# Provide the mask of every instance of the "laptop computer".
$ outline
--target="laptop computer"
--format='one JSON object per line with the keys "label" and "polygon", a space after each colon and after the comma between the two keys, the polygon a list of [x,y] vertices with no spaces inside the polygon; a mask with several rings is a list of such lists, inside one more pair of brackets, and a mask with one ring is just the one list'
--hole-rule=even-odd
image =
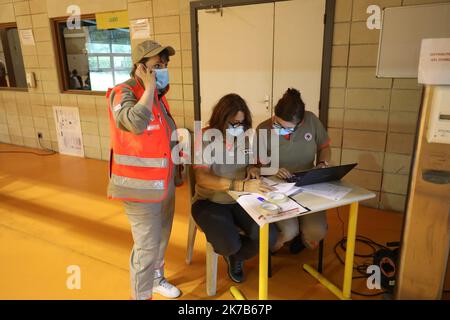
{"label": "laptop computer", "polygon": [[350,164],[323,168],[313,169],[306,171],[294,173],[292,177],[286,180],[291,183],[296,182],[295,186],[302,186],[331,181],[340,180],[358,164],[356,163]]}

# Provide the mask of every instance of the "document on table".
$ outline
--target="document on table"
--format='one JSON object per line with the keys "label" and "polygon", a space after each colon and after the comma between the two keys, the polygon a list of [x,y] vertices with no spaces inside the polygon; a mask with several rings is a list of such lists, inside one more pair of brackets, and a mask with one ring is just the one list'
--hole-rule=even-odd
{"label": "document on table", "polygon": [[268,185],[274,188],[276,192],[279,192],[285,194],[289,196],[300,189],[299,187],[295,187],[295,183],[279,183],[272,180],[268,178],[263,177],[262,180],[264,182]]}
{"label": "document on table", "polygon": [[[236,200],[241,206],[253,219],[259,226],[263,226],[267,223],[271,223],[295,217],[299,216],[311,210],[302,206],[295,201],[289,198],[285,203],[278,204],[281,208],[282,212],[272,215],[262,215],[258,209],[263,202],[268,200],[266,196],[256,193],[235,193],[240,197]],[[264,198],[264,201],[260,200]]]}
{"label": "document on table", "polygon": [[341,186],[330,183],[319,183],[316,184],[305,186],[300,187],[303,192],[308,193],[328,199],[336,201],[340,200],[348,194],[352,189],[348,187]]}

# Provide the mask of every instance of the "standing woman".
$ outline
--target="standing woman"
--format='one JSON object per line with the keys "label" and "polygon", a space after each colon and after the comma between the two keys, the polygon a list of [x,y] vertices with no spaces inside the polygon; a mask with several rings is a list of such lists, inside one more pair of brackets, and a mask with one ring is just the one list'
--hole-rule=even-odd
{"label": "standing woman", "polygon": [[109,90],[107,94],[109,109],[111,140],[110,179],[108,189],[108,198],[122,200],[131,227],[134,243],[130,259],[131,290],[133,299],[142,300],[151,299],[154,292],[169,298],[175,298],[181,295],[180,290],[168,282],[164,276],[164,257],[171,231],[174,212],[175,190],[175,166],[171,158],[171,149],[177,142],[171,142],[171,134],[176,128],[165,95],[169,89],[167,65],[170,57],[175,54],[175,50],[169,46],[164,47],[153,41],[143,41],[134,51],[132,56],[133,66],[131,78]]}

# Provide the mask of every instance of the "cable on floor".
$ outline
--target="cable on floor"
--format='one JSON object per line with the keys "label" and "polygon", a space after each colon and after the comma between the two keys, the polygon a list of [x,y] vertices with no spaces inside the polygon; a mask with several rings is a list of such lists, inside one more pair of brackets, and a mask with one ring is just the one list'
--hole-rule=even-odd
{"label": "cable on floor", "polygon": [[49,149],[42,146],[41,142],[41,138],[39,138],[38,141],[39,145],[43,150],[47,152],[48,153],[39,153],[31,151],[12,150],[0,151],[0,153],[5,154],[30,154],[38,156],[49,156],[57,154],[58,153],[53,150]]}
{"label": "cable on floor", "polygon": [[[371,249],[371,253],[364,254],[355,252],[354,255],[355,257],[369,259],[371,258],[370,262],[366,262],[357,264],[352,268],[360,274],[359,276],[353,276],[352,279],[367,279],[371,275],[367,273],[367,268],[373,264],[373,259],[374,255],[378,250],[383,249],[388,249],[388,247],[376,242],[369,238],[361,235],[356,235],[356,242],[363,244]],[[334,247],[334,251],[337,258],[341,263],[341,264],[345,265],[345,262],[338,252],[340,248],[345,254],[346,250],[347,238],[344,234],[345,234],[344,227],[344,222],[340,215],[339,208],[337,208],[338,216],[342,226],[342,239],[336,243]],[[363,293],[351,290],[352,294],[361,296],[372,297],[391,293],[384,290],[380,292],[374,293]]]}

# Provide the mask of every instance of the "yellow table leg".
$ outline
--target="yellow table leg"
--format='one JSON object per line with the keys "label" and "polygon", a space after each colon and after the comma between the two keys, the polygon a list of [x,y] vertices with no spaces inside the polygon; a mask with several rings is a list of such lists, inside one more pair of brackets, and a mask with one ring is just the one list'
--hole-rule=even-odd
{"label": "yellow table leg", "polygon": [[323,285],[340,299],[342,300],[346,300],[347,299],[343,296],[342,291],[328,280],[321,274],[316,270],[308,264],[304,264],[302,268],[306,271]]}
{"label": "yellow table leg", "polygon": [[[259,265],[259,300],[268,300],[268,269],[269,237],[269,224],[265,224],[264,226],[260,228],[260,242]],[[233,286],[230,288],[230,292],[236,300],[247,300],[244,294],[237,288]]]}
{"label": "yellow table leg", "polygon": [[351,291],[353,272],[353,266],[355,246],[356,236],[357,223],[358,213],[358,201],[350,205],[349,221],[348,225],[347,238],[346,249],[345,266],[343,288],[343,294],[345,298],[351,298]]}
{"label": "yellow table leg", "polygon": [[260,230],[260,242],[259,265],[259,300],[268,300],[268,263],[269,241],[269,224],[265,224]]}
{"label": "yellow table leg", "polygon": [[303,266],[304,270],[310,274],[340,299],[344,299],[346,300],[351,299],[351,291],[353,272],[353,266],[354,256],[356,237],[357,221],[358,213],[358,201],[350,205],[349,221],[347,235],[346,252],[345,263],[344,276],[343,289],[342,291],[337,287],[329,281],[321,274],[309,265],[305,264]]}
{"label": "yellow table leg", "polygon": [[230,291],[233,297],[237,300],[247,300],[247,298],[245,296],[237,287],[233,286],[230,289]]}

